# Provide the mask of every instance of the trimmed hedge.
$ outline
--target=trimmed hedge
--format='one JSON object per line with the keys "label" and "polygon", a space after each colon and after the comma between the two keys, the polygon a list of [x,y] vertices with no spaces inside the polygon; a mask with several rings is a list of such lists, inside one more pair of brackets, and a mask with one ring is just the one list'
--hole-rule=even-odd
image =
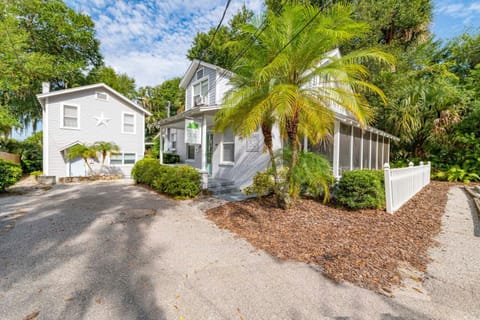
{"label": "trimmed hedge", "polygon": [[200,173],[194,168],[187,166],[166,166],[162,165],[155,159],[143,159],[136,163],[132,170],[132,176],[136,183],[146,184],[158,192],[171,196],[177,199],[186,199],[195,197],[200,193],[201,189],[200,185],[201,179]]}
{"label": "trimmed hedge", "polygon": [[344,172],[340,180],[337,184],[335,194],[336,198],[341,205],[350,209],[377,208],[381,208],[385,207],[384,172],[380,170],[356,170]]}
{"label": "trimmed hedge", "polygon": [[21,178],[22,172],[20,165],[14,163],[9,161],[7,161],[0,159],[0,192],[2,192],[8,187],[14,184]]}

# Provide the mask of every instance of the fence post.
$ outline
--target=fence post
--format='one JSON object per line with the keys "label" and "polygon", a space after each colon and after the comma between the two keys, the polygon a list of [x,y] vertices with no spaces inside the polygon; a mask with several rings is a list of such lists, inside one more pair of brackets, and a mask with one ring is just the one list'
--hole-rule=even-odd
{"label": "fence post", "polygon": [[384,168],[385,191],[386,207],[387,214],[388,213],[393,213],[392,202],[393,202],[392,195],[391,181],[390,168],[389,163],[385,163]]}
{"label": "fence post", "polygon": [[425,171],[424,162],[422,161],[421,160],[419,164],[422,175],[420,176],[422,177],[421,182],[421,187],[422,189],[425,185],[426,179],[425,175]]}
{"label": "fence post", "polygon": [[431,163],[432,162],[428,161],[428,171],[427,180],[427,184],[431,183],[430,182],[431,176],[430,178],[431,172]]}

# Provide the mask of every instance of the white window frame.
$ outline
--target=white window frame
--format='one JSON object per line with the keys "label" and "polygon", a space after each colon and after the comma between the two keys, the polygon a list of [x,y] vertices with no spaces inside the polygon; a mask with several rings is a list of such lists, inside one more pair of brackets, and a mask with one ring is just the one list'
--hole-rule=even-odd
{"label": "white window frame", "polygon": [[[195,160],[196,149],[194,144],[186,144],[186,152],[185,156],[186,162],[194,162]],[[193,158],[189,158],[189,147],[193,147],[194,149],[193,154]]]}
{"label": "white window frame", "polygon": [[192,84],[191,105],[193,107],[195,107],[195,91],[194,89],[196,85],[200,84],[200,96],[201,94],[201,83],[205,81],[207,81],[207,92],[205,97],[206,97],[207,104],[210,104],[210,83],[209,78],[208,76],[204,76],[204,77],[192,83]]}
{"label": "white window frame", "polygon": [[[65,129],[74,130],[78,130],[81,128],[80,119],[80,105],[76,104],[66,103],[62,103],[61,105],[61,109],[60,116],[61,114],[60,121],[60,128]],[[77,108],[77,127],[69,127],[64,125],[64,112],[65,106],[69,107],[73,107]]]}
{"label": "white window frame", "polygon": [[[122,153],[116,153],[115,156],[119,155],[121,158],[122,163],[120,164],[112,164],[111,161],[112,160],[111,157],[113,155],[109,155],[109,165],[112,166],[133,166],[138,160],[137,153],[135,152],[124,152]],[[125,164],[125,154],[133,154],[135,155],[135,159],[133,164]]]}
{"label": "white window frame", "polygon": [[[235,135],[232,130],[233,141],[231,142],[225,142],[225,136],[224,132],[222,135],[221,142],[221,150],[220,156],[221,158],[220,165],[234,165],[235,163],[235,140]],[[224,146],[225,144],[229,144],[233,145],[233,161],[225,161],[224,158]]]}
{"label": "white window frame", "polygon": [[[122,122],[121,130],[122,134],[136,134],[136,114],[131,112],[124,112],[126,111],[122,112],[122,117],[121,124]],[[133,132],[125,132],[124,128],[125,122],[125,115],[133,115]]]}
{"label": "white window frame", "polygon": [[[108,102],[110,100],[110,96],[105,92],[100,91],[96,91],[95,94],[95,99],[101,101]],[[106,99],[102,99],[98,98],[98,94],[104,94],[106,97]]]}

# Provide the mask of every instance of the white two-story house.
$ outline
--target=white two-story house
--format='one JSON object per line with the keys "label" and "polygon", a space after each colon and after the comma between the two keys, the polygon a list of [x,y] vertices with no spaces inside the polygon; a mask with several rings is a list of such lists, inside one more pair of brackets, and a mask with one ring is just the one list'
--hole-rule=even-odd
{"label": "white two-story house", "polygon": [[[215,114],[222,106],[222,100],[226,92],[230,89],[229,82],[231,72],[214,65],[194,59],[181,81],[180,86],[186,90],[185,112],[179,114],[160,121],[161,151],[177,153],[183,162],[197,168],[210,179],[230,181],[239,189],[251,184],[254,175],[259,171],[263,171],[269,164],[269,155],[264,152],[263,137],[260,130],[247,139],[241,139],[233,134],[231,130],[221,133],[213,132]],[[382,169],[384,163],[389,162],[390,151],[390,142],[398,138],[370,126],[362,130],[352,115],[339,106],[332,106],[335,115],[334,130],[333,135],[320,145],[312,145],[306,138],[303,144],[304,150],[314,151],[323,155],[331,162],[334,176],[339,177],[343,171],[363,168],[368,169]],[[274,149],[282,149],[283,143],[278,130],[274,130]],[[338,49],[328,53],[332,56],[340,57],[340,53]]]}
{"label": "white two-story house", "polygon": [[[150,113],[118,92],[103,83],[50,92],[47,85],[44,85],[43,93],[36,96],[43,109],[42,123],[43,127],[43,169],[44,175],[59,177],[85,176],[90,173],[83,159],[79,158],[69,160],[67,156],[69,148],[77,144],[83,144],[90,145],[98,141],[113,142],[119,146],[120,152],[111,156],[106,159],[103,173],[119,174],[128,178],[135,162],[143,158],[145,147],[145,117],[150,115]],[[100,166],[99,161],[90,160],[90,164],[96,171]]]}

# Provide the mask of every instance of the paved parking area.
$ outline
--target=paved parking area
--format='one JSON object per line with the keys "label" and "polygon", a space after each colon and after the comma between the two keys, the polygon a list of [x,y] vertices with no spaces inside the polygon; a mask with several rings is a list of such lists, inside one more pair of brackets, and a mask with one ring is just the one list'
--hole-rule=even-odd
{"label": "paved parking area", "polygon": [[[126,181],[58,185],[49,190],[37,190],[29,194],[0,197],[0,319],[15,320],[37,315],[36,319],[190,319],[436,319],[479,319],[480,315],[478,304],[471,306],[472,298],[480,302],[478,291],[470,292],[478,282],[479,271],[470,269],[470,258],[462,261],[465,265],[458,270],[474,284],[456,291],[454,297],[440,291],[445,287],[439,276],[436,282],[429,280],[423,286],[425,293],[399,292],[396,298],[388,298],[348,284],[336,284],[325,278],[315,267],[299,263],[279,261],[263,252],[257,251],[244,241],[218,228],[205,218],[199,207],[211,204],[211,200],[177,202],[135,186]],[[466,211],[471,209],[465,196],[462,201],[468,205],[460,208],[463,232],[469,233]],[[441,265],[444,258],[440,252],[451,248],[440,247],[436,257]],[[463,237],[462,241],[477,241],[476,248],[480,248],[477,238]],[[459,231],[445,228],[446,234]],[[433,269],[432,275],[442,273]],[[454,263],[447,268],[456,268]]]}

